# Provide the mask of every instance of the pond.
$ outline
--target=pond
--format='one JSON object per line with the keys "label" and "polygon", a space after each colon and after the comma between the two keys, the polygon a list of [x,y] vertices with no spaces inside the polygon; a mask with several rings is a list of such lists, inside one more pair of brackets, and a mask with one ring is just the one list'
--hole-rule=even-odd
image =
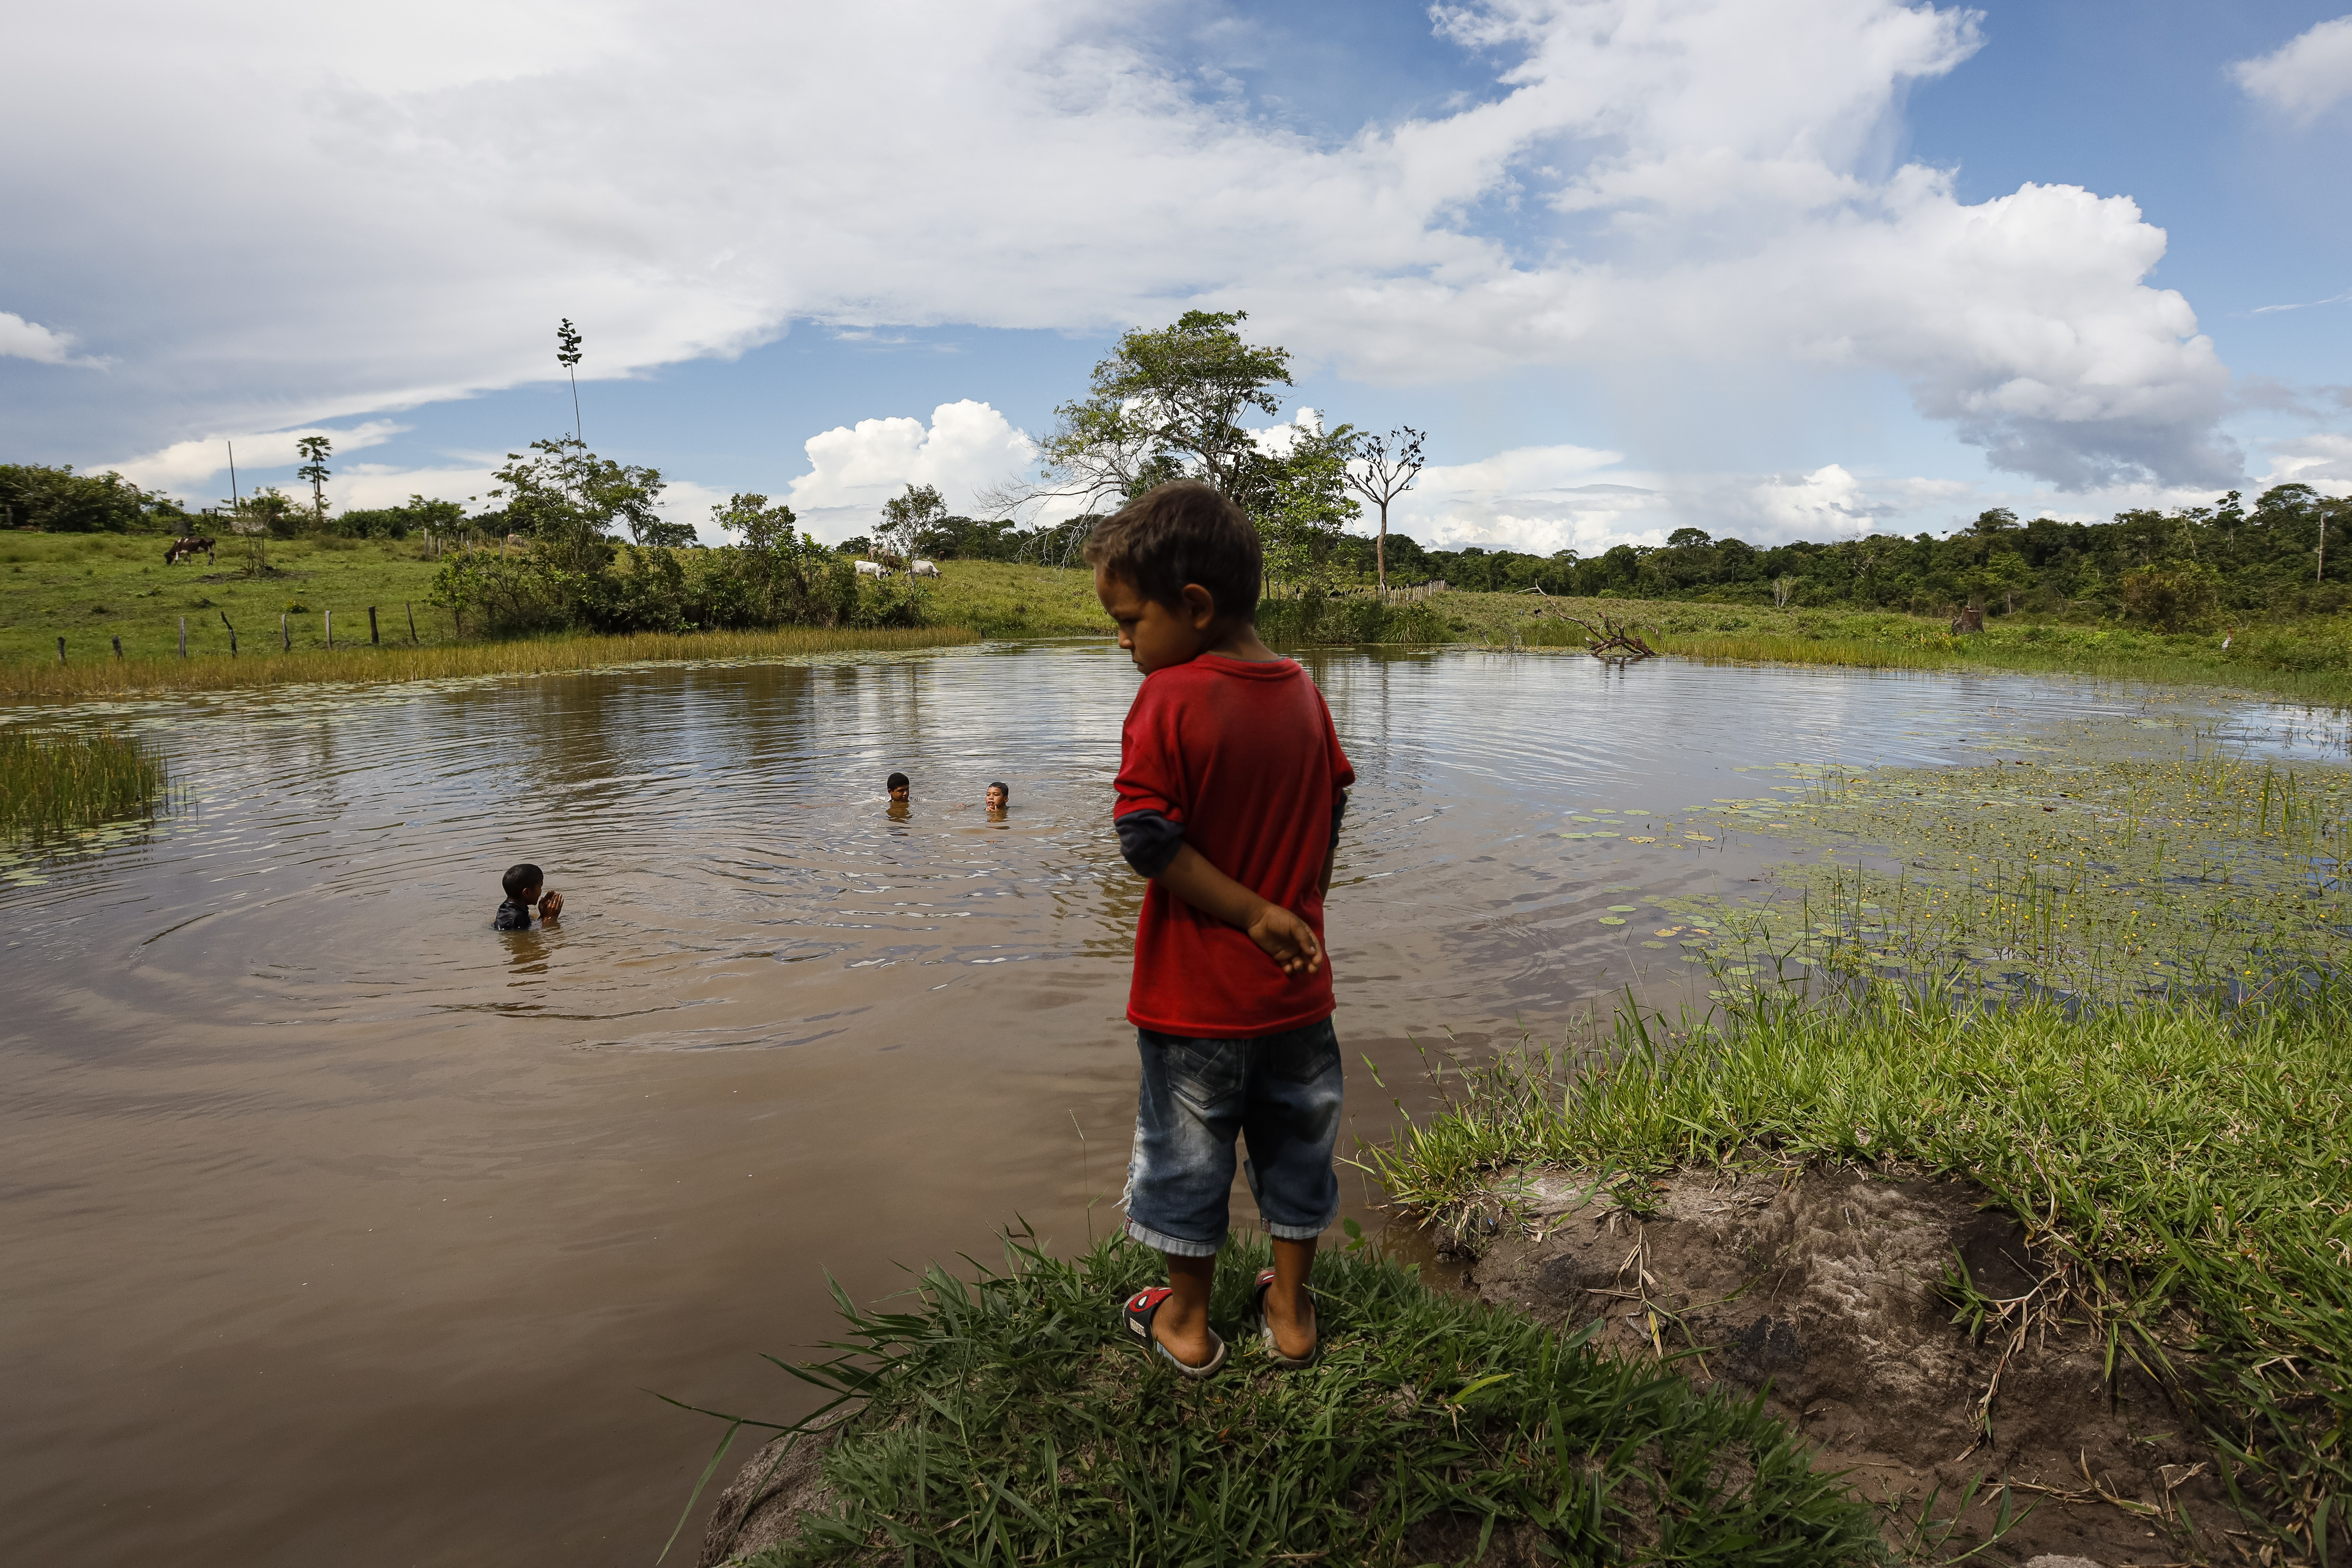
{"label": "pond", "polygon": [[[1139,679],[1123,655],[1091,640],[815,663],[648,668],[553,679],[132,703],[39,717],[151,732],[193,791],[194,810],[72,858],[0,864],[10,1003],[0,1030],[7,1290],[0,1327],[0,1559],[89,1563],[650,1563],[717,1431],[645,1393],[785,1419],[812,1402],[765,1363],[831,1332],[824,1274],[873,1300],[929,1259],[982,1251],[1016,1215],[1064,1245],[1113,1226],[1133,1108],[1133,1037],[1122,1021],[1129,932],[1139,893],[1107,826],[1119,721]],[[1739,771],[1767,764],[1977,762],[2056,719],[2141,714],[2158,752],[2220,726],[2248,746],[2341,745],[2260,709],[2143,700],[2061,681],[1662,663],[1614,670],[1580,657],[1332,652],[1309,658],[1359,772],[1329,923],[1355,1135],[1383,1136],[1428,1044],[1561,1028],[1628,994],[1664,1007],[1705,998],[1705,974],[1612,910],[1639,896],[1725,894],[1789,851],[1731,828],[1643,844],[1644,824],[1732,795]],[[569,900],[560,933],[493,934],[499,871],[529,858]],[[906,817],[885,814],[881,780],[895,768],[916,781]],[[1012,784],[1010,819],[990,824],[977,803],[991,779]],[[1376,1194],[1350,1180],[1350,1213],[1368,1216]]]}

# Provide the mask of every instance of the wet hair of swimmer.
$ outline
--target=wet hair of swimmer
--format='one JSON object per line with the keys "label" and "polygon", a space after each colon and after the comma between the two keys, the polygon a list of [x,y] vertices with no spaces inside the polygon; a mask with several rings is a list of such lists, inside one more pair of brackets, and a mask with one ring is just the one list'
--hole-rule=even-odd
{"label": "wet hair of swimmer", "polygon": [[893,792],[904,788],[910,788],[910,782],[907,775],[902,773],[895,772],[889,774],[886,782],[886,790]]}
{"label": "wet hair of swimmer", "polygon": [[527,891],[543,885],[544,878],[541,868],[534,864],[520,863],[509,868],[502,877],[502,889],[509,900],[520,900]]}

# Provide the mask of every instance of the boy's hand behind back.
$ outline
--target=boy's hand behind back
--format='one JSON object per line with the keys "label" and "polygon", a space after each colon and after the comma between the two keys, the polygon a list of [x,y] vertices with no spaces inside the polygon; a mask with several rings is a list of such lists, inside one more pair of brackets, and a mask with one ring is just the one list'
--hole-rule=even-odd
{"label": "boy's hand behind back", "polygon": [[1286,974],[1312,974],[1319,966],[1321,955],[1314,932],[1305,920],[1287,909],[1266,901],[1244,929],[1258,947],[1279,964]]}

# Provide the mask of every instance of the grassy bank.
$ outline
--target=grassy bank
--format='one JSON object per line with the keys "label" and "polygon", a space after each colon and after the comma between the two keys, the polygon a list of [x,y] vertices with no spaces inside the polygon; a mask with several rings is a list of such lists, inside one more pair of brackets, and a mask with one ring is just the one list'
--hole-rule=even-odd
{"label": "grassy bank", "polygon": [[162,559],[168,540],[152,535],[0,533],[0,666],[58,662],[57,638],[65,637],[68,664],[113,658],[112,639],[120,637],[126,658],[177,657],[180,620],[186,618],[190,654],[228,653],[231,623],[245,654],[281,647],[280,615],[298,651],[324,646],[324,612],[334,612],[337,646],[367,641],[367,607],[376,605],[383,642],[410,642],[408,608],[413,605],[417,639],[425,647],[459,640],[450,615],[426,603],[436,563],[426,557],[421,541],[312,539],[270,542],[271,574],[256,579],[241,574],[240,543],[224,537],[216,565],[202,558],[167,567]]}
{"label": "grassy bank", "polygon": [[1709,660],[1808,663],[1875,668],[1982,669],[2163,683],[2221,684],[2328,706],[2352,702],[2352,618],[2337,616],[2248,626],[2230,631],[2170,635],[2109,623],[2094,624],[2023,616],[1990,618],[1984,632],[1954,637],[1947,620],[1885,613],[1626,600],[1545,599],[1536,595],[1445,594],[1433,600],[1452,637],[1497,647],[1581,647],[1585,635],[1570,619],[1638,624],[1659,650]]}
{"label": "grassy bank", "polygon": [[1319,1258],[1315,1279],[1325,1351],[1312,1370],[1282,1373],[1264,1361],[1242,1320],[1265,1244],[1237,1241],[1220,1257],[1212,1320],[1236,1360],[1217,1380],[1191,1384],[1123,1338],[1116,1302],[1161,1273],[1157,1254],[1115,1239],[1068,1263],[1015,1246],[1006,1269],[967,1283],[934,1269],[908,1312],[864,1314],[847,1305],[849,1354],[803,1372],[866,1405],[824,1463],[835,1501],[791,1542],[752,1560],[763,1567],[856,1562],[992,1563],[1409,1563],[1475,1560],[1492,1538],[1571,1561],[1827,1565],[1875,1556],[1879,1521],[1837,1479],[1814,1472],[1788,1433],[1753,1401],[1700,1393],[1677,1374],[1596,1354],[1524,1319],[1430,1292],[1407,1272],[1360,1252]]}
{"label": "grassy bank", "polygon": [[860,650],[911,650],[971,642],[974,634],[957,626],[863,629],[804,628],[682,635],[582,636],[415,647],[394,644],[246,653],[239,658],[215,652],[184,659],[167,656],[65,665],[32,663],[0,665],[0,698],[62,700],[143,692],[228,690],[314,682],[394,682],[495,675],[537,675],[646,663],[693,660],[753,660]]}
{"label": "grassy bank", "polygon": [[11,730],[0,732],[0,842],[43,843],[79,829],[128,817],[149,816],[170,803],[172,789],[165,763],[136,737],[47,735]]}
{"label": "grassy bank", "polygon": [[2262,1009],[2226,1010],[2210,1003],[2071,1012],[2046,1001],[1989,1013],[1884,986],[1852,1005],[1774,999],[1675,1041],[1621,1017],[1615,1037],[1572,1063],[1552,1055],[1507,1057],[1463,1079],[1448,1110],[1367,1157],[1400,1204],[1431,1217],[1450,1219],[1508,1189],[1503,1172],[1549,1164],[1634,1178],[1680,1166],[1800,1161],[1906,1166],[1961,1175],[1979,1184],[2065,1265],[2049,1310],[2088,1315],[2105,1328],[2112,1351],[2184,1387],[2245,1492],[2276,1524],[2297,1557],[2347,1543],[2342,1510],[2352,1475],[2352,1163],[2344,1152],[2352,1131],[2352,1000],[2339,986]]}

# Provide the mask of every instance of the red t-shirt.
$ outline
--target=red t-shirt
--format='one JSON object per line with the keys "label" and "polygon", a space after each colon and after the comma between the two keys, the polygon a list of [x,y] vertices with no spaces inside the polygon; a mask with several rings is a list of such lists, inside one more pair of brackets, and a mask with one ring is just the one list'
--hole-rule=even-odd
{"label": "red t-shirt", "polygon": [[[1147,676],[1125,721],[1114,817],[1150,809],[1182,826],[1184,840],[1221,872],[1306,921],[1322,942],[1324,908],[1319,881],[1341,793],[1354,781],[1321,693],[1293,659],[1256,662],[1204,655]],[[1142,1028],[1181,1037],[1240,1038],[1282,1032],[1323,1020],[1336,1009],[1328,953],[1312,974],[1287,975],[1244,931],[1192,909],[1155,880],[1148,889],[1139,923],[1129,1018]]]}

